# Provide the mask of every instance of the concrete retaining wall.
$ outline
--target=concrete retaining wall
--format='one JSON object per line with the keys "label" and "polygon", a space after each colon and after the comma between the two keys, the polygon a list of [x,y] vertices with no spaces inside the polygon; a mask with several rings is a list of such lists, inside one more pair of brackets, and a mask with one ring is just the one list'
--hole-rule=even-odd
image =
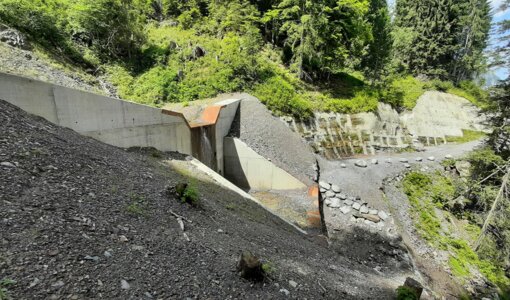
{"label": "concrete retaining wall", "polygon": [[237,99],[229,99],[214,104],[222,106],[219,116],[215,126],[216,131],[215,135],[216,145],[217,171],[220,175],[224,175],[224,158],[223,141],[225,137],[229,134],[230,130],[241,100]]}
{"label": "concrete retaining wall", "polygon": [[246,189],[259,190],[289,190],[306,188],[307,186],[285,171],[277,167],[272,163],[258,154],[243,142],[236,138],[226,137],[224,140],[224,167],[225,177],[238,186]]}
{"label": "concrete retaining wall", "polygon": [[133,147],[153,147],[162,151],[176,151],[187,154],[191,154],[191,145],[190,130],[183,117],[162,114],[160,109],[59,86],[9,74],[0,73],[0,99],[11,103],[32,114],[40,116],[55,124],[70,128],[81,134],[92,137],[105,143],[124,148]]}

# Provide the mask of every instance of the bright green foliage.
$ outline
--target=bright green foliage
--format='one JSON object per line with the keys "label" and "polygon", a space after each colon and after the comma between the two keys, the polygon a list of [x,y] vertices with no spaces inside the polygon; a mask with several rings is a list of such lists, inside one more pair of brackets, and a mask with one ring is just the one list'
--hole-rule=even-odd
{"label": "bright green foliage", "polygon": [[282,0],[275,3],[272,9],[266,12],[262,20],[270,29],[273,43],[284,47],[285,60],[291,64],[291,69],[298,73],[298,77],[302,79],[311,80],[324,74],[331,74],[345,66],[349,55],[360,51],[362,46],[369,37],[369,27],[362,17],[368,12],[369,0],[326,1],[296,0]]}
{"label": "bright green foliage", "polygon": [[408,71],[416,75],[426,75],[431,77],[450,80],[456,83],[466,79],[471,79],[483,70],[485,61],[482,53],[487,45],[491,19],[489,1],[485,0],[463,0],[459,1],[447,0],[426,0],[422,1],[398,0],[396,6],[396,12],[394,38],[395,58],[400,69]]}
{"label": "bright green foliage", "polygon": [[[398,51],[392,57],[415,56],[411,51],[417,38],[414,27],[396,26],[392,35],[386,0],[313,1],[309,0],[266,0],[260,1],[238,0],[191,0],[187,1],[167,0],[16,0],[1,0],[0,5],[0,17],[2,21],[25,32],[32,39],[63,60],[106,73],[121,97],[146,104],[159,106],[169,102],[186,102],[215,96],[220,93],[252,91],[277,114],[291,114],[302,119],[309,117],[314,109],[348,113],[375,111],[379,102],[388,103],[398,109],[411,109],[424,91],[437,88],[461,95],[477,104],[482,95],[473,84],[450,85],[438,81],[430,84],[416,79],[404,72],[396,74],[388,64],[392,42]],[[466,53],[475,53],[474,48],[467,47]],[[206,51],[197,55],[197,48]],[[436,61],[427,57],[423,61]],[[399,34],[406,30],[411,34]]]}
{"label": "bright green foliage", "polygon": [[16,281],[13,280],[8,278],[3,278],[5,279],[0,280],[0,300],[7,300],[12,299],[10,296],[8,289],[8,287],[14,284],[16,284]]}
{"label": "bright green foliage", "polygon": [[143,18],[132,11],[134,8],[130,1],[112,0],[97,0],[93,1],[83,0],[76,0],[69,9],[69,26],[72,37],[82,43],[97,50],[97,52],[105,55],[110,58],[113,57],[127,57],[131,58],[139,46],[143,41],[143,36],[140,30],[143,25]]}
{"label": "bright green foliage", "polygon": [[[462,278],[469,278],[472,274],[471,270],[474,268],[478,269],[487,279],[496,284],[503,290],[510,286],[510,279],[505,276],[504,270],[498,260],[487,256],[481,258],[469,245],[467,240],[458,237],[454,237],[448,230],[441,226],[441,220],[435,211],[440,208],[435,204],[442,204],[458,196],[461,191],[455,188],[459,183],[453,183],[452,179],[440,173],[428,174],[417,172],[412,172],[407,174],[403,182],[404,191],[407,195],[412,207],[413,219],[420,235],[433,246],[442,250],[446,250],[450,253],[449,266],[455,276]],[[480,231],[478,225],[471,224],[465,228],[467,232],[471,232],[470,236],[474,238]],[[448,211],[443,211],[442,214],[449,216]],[[474,225],[478,229],[473,229]],[[455,218],[450,215],[449,218]]]}
{"label": "bright green foliage", "polygon": [[199,204],[200,197],[197,184],[193,180],[188,183],[181,197],[181,202],[190,204],[194,206],[198,206]]}
{"label": "bright green foliage", "polygon": [[446,138],[447,142],[456,143],[465,143],[473,141],[478,140],[486,136],[487,135],[483,132],[470,130],[462,130],[463,132],[463,136],[459,137],[455,137],[451,136]]}
{"label": "bright green foliage", "polygon": [[397,294],[397,300],[417,300],[418,298],[418,297],[414,291],[414,290],[409,287],[405,286],[401,286],[396,289]]}
{"label": "bright green foliage", "polygon": [[362,67],[367,77],[373,80],[381,80],[384,71],[388,65],[391,52],[392,41],[391,30],[391,23],[387,1],[385,0],[370,0],[370,4],[368,14],[368,21],[371,26],[371,39],[368,43],[368,48],[365,53],[361,62],[361,69]]}
{"label": "bright green foliage", "polygon": [[253,92],[258,98],[272,110],[303,117],[305,119],[311,115],[311,106],[309,101],[302,96],[304,95],[296,93],[296,89],[288,82],[279,76],[275,76],[263,83],[255,87]]}

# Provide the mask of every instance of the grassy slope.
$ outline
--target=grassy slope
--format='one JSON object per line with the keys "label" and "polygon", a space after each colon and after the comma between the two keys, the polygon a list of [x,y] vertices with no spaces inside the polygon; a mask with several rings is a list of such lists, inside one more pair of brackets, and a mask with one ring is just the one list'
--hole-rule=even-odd
{"label": "grassy slope", "polygon": [[[446,202],[456,197],[456,187],[461,185],[445,174],[438,172],[430,174],[418,172],[410,172],[403,181],[404,191],[408,196],[412,209],[413,219],[420,235],[433,247],[449,252],[450,256],[448,263],[453,274],[462,281],[467,280],[472,277],[472,269],[475,268],[489,280],[505,291],[510,285],[510,280],[506,277],[503,269],[489,260],[481,259],[471,246],[480,232],[480,228],[474,224],[459,222],[455,216],[443,208]],[[438,208],[441,212],[442,218],[437,213]],[[442,226],[445,222],[449,226]]]}

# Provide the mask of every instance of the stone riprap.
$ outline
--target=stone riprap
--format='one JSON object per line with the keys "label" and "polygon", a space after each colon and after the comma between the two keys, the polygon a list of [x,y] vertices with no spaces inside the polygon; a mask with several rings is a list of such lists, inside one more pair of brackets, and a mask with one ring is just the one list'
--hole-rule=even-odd
{"label": "stone riprap", "polygon": [[360,196],[348,196],[342,192],[340,185],[323,181],[319,181],[320,191],[326,207],[334,212],[338,212],[347,219],[353,222],[371,226],[380,230],[384,229],[385,223],[390,217],[388,213],[369,207],[366,202],[362,200]]}

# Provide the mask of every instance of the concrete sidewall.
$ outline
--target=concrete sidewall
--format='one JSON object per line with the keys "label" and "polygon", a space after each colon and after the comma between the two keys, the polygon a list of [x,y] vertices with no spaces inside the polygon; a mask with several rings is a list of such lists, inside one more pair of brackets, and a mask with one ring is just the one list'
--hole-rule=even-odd
{"label": "concrete sidewall", "polygon": [[105,143],[124,148],[133,147],[153,147],[162,151],[176,151],[187,154],[191,154],[191,136],[189,127],[183,118],[162,114],[160,109],[130,102],[63,87],[22,77],[0,73],[0,98],[32,114],[40,116],[55,124],[70,128],[81,134],[92,137]]}

